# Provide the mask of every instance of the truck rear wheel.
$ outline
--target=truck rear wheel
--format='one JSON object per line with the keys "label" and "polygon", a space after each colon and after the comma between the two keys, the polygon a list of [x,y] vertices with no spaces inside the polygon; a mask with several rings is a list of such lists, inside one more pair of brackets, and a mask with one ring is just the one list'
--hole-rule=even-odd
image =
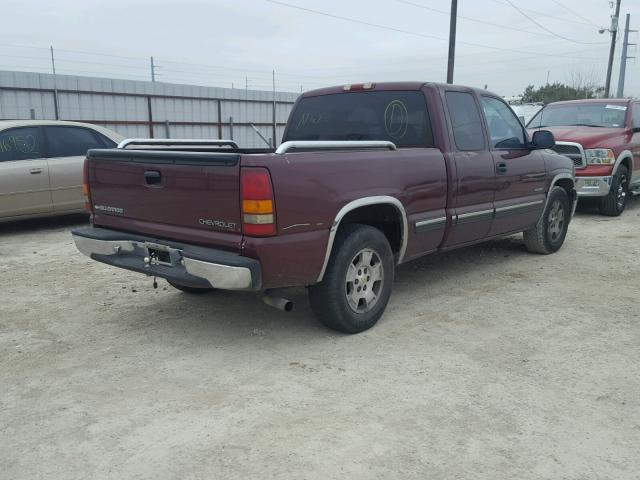
{"label": "truck rear wheel", "polygon": [[215,289],[211,287],[210,288],[204,287],[206,288],[194,287],[188,286],[180,284],[167,280],[168,283],[173,287],[183,292],[191,294],[202,294],[211,292],[215,290]]}
{"label": "truck rear wheel", "polygon": [[608,216],[619,216],[624,211],[626,204],[626,198],[628,194],[629,178],[628,170],[625,165],[620,165],[615,175],[613,176],[611,188],[608,195],[601,200],[599,208],[601,213]]}
{"label": "truck rear wheel", "polygon": [[566,191],[562,187],[554,186],[550,192],[546,208],[537,224],[534,228],[524,232],[524,240],[526,248],[531,252],[545,254],[554,253],[560,249],[566,236],[571,215],[571,208]]}
{"label": "truck rear wheel", "polygon": [[388,240],[381,231],[371,226],[359,224],[349,224],[339,230],[322,283],[309,287],[309,295],[311,307],[317,318],[326,326],[332,329],[347,333],[357,333],[371,328],[383,314],[391,293],[394,276],[394,265],[393,256]]}

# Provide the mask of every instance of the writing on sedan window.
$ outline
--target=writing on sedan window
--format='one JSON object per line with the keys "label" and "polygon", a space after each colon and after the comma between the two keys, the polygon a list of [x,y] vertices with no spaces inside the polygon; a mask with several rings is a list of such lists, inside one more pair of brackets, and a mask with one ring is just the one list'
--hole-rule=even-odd
{"label": "writing on sedan window", "polygon": [[25,135],[11,135],[0,137],[0,152],[38,153],[38,147],[36,139],[33,135],[29,134]]}

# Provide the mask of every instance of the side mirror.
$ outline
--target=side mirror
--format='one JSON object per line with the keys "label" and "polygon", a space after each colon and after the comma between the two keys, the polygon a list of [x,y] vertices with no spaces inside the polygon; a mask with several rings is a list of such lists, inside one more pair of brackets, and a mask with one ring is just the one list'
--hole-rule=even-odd
{"label": "side mirror", "polygon": [[632,127],[632,132],[635,133],[640,132],[640,126],[636,126]]}
{"label": "side mirror", "polygon": [[555,139],[553,133],[547,130],[538,130],[533,133],[532,142],[533,148],[538,149],[549,149],[555,146]]}

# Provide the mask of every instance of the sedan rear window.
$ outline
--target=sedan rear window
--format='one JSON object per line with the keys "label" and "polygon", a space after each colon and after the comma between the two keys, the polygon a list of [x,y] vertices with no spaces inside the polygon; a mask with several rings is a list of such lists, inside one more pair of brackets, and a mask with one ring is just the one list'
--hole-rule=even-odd
{"label": "sedan rear window", "polygon": [[285,141],[300,140],[336,140],[340,141],[367,140],[384,140],[393,142],[399,147],[422,146],[433,146],[433,137],[424,94],[419,91],[372,91],[368,92],[354,92],[311,97],[301,99],[291,117]]}

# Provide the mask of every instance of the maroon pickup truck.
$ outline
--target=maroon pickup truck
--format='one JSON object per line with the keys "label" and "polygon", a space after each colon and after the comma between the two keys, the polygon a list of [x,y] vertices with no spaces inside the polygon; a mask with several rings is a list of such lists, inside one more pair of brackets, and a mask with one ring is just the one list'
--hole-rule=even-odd
{"label": "maroon pickup truck", "polygon": [[635,192],[640,193],[640,101],[627,99],[591,99],[584,100],[557,102],[547,105],[532,118],[528,125],[530,129],[548,128],[554,134],[556,141],[554,150],[571,158],[576,168],[576,188],[579,198],[598,200],[601,213],[611,216],[618,216],[624,211],[628,194]]}
{"label": "maroon pickup truck", "polygon": [[391,293],[395,266],[433,252],[453,249],[496,237],[524,231],[525,246],[534,253],[553,253],[562,246],[576,202],[573,161],[548,149],[554,145],[553,134],[539,130],[530,138],[513,112],[501,98],[486,91],[429,83],[387,83],[350,85],[311,91],[301,96],[292,110],[281,146],[276,150],[240,149],[232,141],[126,140],[115,149],[90,150],[85,165],[85,191],[93,225],[72,232],[78,249],[95,260],[168,280],[171,285],[185,292],[200,293],[214,288],[263,292],[267,303],[288,310],[292,304],[275,292],[281,287],[308,286],[313,313],[328,327],[353,334],[372,327],[383,313]]}

